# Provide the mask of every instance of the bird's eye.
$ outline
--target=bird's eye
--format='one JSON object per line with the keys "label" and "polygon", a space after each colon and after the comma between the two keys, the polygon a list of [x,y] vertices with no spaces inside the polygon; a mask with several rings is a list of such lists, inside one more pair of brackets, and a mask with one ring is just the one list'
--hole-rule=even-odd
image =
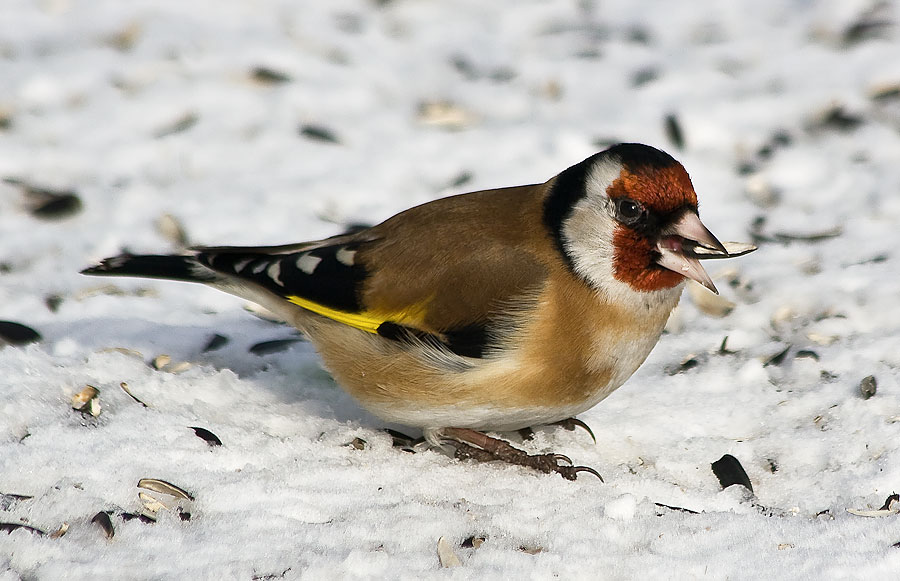
{"label": "bird's eye", "polygon": [[625,224],[631,225],[636,223],[644,217],[645,211],[643,207],[638,203],[630,199],[623,198],[616,201],[616,215],[617,219]]}

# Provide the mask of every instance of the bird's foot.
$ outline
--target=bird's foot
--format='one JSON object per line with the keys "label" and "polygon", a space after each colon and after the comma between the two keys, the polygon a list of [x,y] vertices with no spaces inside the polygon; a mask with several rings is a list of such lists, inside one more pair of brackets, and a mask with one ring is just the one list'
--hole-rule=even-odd
{"label": "bird's foot", "polygon": [[573,465],[571,459],[564,455],[551,453],[545,454],[529,454],[512,446],[506,441],[491,437],[474,430],[463,428],[445,428],[440,431],[441,440],[448,442],[456,448],[455,457],[459,459],[472,459],[480,461],[502,461],[512,464],[532,468],[544,473],[556,473],[568,480],[575,480],[579,472],[586,472],[597,476],[602,482],[603,478],[597,471],[590,467]]}

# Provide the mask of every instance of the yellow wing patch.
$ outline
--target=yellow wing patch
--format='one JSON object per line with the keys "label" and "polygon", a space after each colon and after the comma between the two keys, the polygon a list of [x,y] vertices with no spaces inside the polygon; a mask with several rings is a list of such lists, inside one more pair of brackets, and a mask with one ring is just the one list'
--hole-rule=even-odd
{"label": "yellow wing patch", "polygon": [[402,312],[388,313],[380,313],[372,311],[366,311],[354,313],[334,309],[295,295],[284,297],[290,302],[302,308],[344,324],[377,335],[377,330],[382,323],[389,321],[396,324],[417,327],[421,327],[424,322],[424,316],[427,304],[417,304]]}

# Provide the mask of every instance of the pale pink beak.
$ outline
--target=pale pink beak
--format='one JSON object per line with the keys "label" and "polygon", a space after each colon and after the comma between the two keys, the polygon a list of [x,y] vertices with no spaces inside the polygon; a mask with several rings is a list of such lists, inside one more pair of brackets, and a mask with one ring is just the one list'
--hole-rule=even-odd
{"label": "pale pink beak", "polygon": [[661,254],[656,262],[663,267],[680,274],[703,285],[715,294],[719,294],[712,280],[702,266],[693,249],[699,246],[712,251],[713,255],[728,256],[728,252],[722,244],[702,223],[695,212],[686,212],[680,219],[663,232],[657,244],[657,251]]}

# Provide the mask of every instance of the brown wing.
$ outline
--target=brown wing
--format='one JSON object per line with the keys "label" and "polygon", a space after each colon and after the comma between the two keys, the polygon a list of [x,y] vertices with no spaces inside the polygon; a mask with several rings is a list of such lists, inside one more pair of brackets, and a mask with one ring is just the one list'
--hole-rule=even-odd
{"label": "brown wing", "polygon": [[360,247],[357,257],[368,274],[362,286],[361,301],[365,310],[384,315],[386,321],[440,337],[458,352],[481,353],[486,340],[485,331],[510,302],[539,288],[547,276],[547,265],[555,250],[541,220],[545,186],[535,185],[471,193],[438,200],[406,211],[367,231],[376,240]]}

